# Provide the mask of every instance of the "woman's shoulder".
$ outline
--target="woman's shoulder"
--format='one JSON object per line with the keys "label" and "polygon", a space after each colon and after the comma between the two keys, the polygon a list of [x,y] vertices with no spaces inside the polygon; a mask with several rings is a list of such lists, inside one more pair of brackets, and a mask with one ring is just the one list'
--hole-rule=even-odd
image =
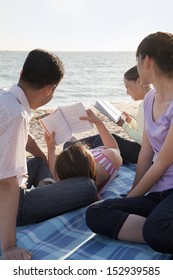
{"label": "woman's shoulder", "polygon": [[155,89],[154,88],[150,90],[146,95],[143,102],[144,106],[144,110],[147,106],[148,107],[149,104],[151,104],[153,99],[154,99],[155,93]]}
{"label": "woman's shoulder", "polygon": [[150,99],[154,97],[156,91],[155,88],[153,88],[149,90],[145,96],[144,101],[148,99]]}

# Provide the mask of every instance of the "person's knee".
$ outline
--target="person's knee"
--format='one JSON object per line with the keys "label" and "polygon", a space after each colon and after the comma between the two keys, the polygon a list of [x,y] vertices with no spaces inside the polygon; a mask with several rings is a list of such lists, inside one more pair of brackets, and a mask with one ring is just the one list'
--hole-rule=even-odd
{"label": "person's knee", "polygon": [[117,209],[111,208],[111,206],[114,202],[114,200],[110,199],[108,200],[96,202],[89,207],[88,208],[86,212],[86,222],[88,226],[93,232],[98,234],[105,235],[112,238],[117,239],[117,237],[119,229],[119,225],[123,223],[126,217],[122,211]]}
{"label": "person's knee", "polygon": [[173,241],[172,237],[173,231],[173,223],[160,214],[158,217],[149,217],[146,221],[143,227],[143,236],[145,241],[153,250],[158,251],[164,253],[173,253]]}
{"label": "person's knee", "polygon": [[[97,188],[95,183],[92,179],[88,178],[80,177],[82,178],[77,178],[80,180],[76,183],[78,184],[79,190],[81,201],[84,200],[86,205],[88,205],[96,201],[97,193]],[[81,185],[80,183],[81,181]]]}
{"label": "person's knee", "polygon": [[42,163],[43,165],[43,160],[39,157],[34,157],[30,159],[30,161],[33,165],[39,167]]}
{"label": "person's knee", "polygon": [[92,179],[91,182],[89,192],[92,202],[94,202],[96,200],[97,194],[97,188],[95,183]]}
{"label": "person's knee", "polygon": [[87,225],[93,232],[98,233],[99,233],[98,230],[98,226],[100,223],[100,216],[99,211],[100,213],[98,206],[97,208],[97,204],[100,202],[95,202],[97,203],[94,203],[87,208],[86,213],[86,221]]}

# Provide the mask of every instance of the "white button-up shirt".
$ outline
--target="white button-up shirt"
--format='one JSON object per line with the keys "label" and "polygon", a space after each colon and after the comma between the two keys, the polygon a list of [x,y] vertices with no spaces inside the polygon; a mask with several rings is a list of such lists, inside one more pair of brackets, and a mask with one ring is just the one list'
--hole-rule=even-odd
{"label": "white button-up shirt", "polygon": [[5,89],[0,91],[0,179],[3,179],[15,176],[18,178],[19,186],[26,182],[27,167],[26,164],[26,155],[25,150],[28,137],[29,127],[29,121],[31,117],[31,110],[29,104],[25,95],[22,89],[16,85],[13,85],[9,90]]}

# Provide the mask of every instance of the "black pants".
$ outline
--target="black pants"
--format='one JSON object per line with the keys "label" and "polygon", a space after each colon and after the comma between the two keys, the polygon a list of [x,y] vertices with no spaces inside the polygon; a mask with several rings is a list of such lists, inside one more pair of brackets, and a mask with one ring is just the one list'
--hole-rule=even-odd
{"label": "black pants", "polygon": [[116,239],[120,230],[127,218],[129,214],[135,214],[146,218],[143,228],[143,237],[147,244],[153,249],[160,252],[173,254],[173,189],[162,192],[156,192],[150,193],[146,196],[136,197],[123,198],[111,199],[103,200],[93,204],[87,209],[86,216],[86,221],[89,228],[95,233],[105,235],[110,237]]}
{"label": "black pants", "polygon": [[[132,141],[122,138],[115,134],[112,134],[116,141],[117,141],[120,151],[123,161],[123,163],[129,162],[132,163],[137,163],[139,153],[141,149],[141,145],[133,141]],[[93,135],[95,136],[91,136],[81,139],[80,138],[80,142],[88,144],[90,148],[95,148],[99,146],[103,145],[100,135]]]}

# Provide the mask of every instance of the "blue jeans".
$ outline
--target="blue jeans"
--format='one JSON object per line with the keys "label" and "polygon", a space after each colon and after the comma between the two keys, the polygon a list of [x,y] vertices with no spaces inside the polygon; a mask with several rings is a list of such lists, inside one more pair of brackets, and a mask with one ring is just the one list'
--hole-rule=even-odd
{"label": "blue jeans", "polygon": [[143,227],[143,235],[144,239],[149,246],[153,249],[160,252],[165,253],[169,253],[173,254],[173,189],[167,191],[151,193],[145,196],[139,197],[126,198],[110,199],[92,204],[87,210],[86,215],[86,221],[88,226],[92,231],[96,233],[105,235],[110,237],[116,239],[121,228],[129,215],[130,214],[134,214],[146,217],[146,220]]}
{"label": "blue jeans", "polygon": [[18,211],[17,222],[17,226],[40,222],[54,217],[69,211],[82,207],[86,206],[90,204],[95,201],[96,197],[96,187],[94,182],[90,178],[82,177],[74,177],[55,183],[51,184],[47,186],[38,187],[34,189],[22,190],[20,192],[20,199]]}
{"label": "blue jeans", "polygon": [[20,189],[20,196],[17,219],[17,226],[25,225],[40,222],[51,218],[66,212],[82,207],[86,206],[94,202],[96,198],[96,187],[94,182],[90,178],[84,177],[79,177],[71,178],[54,183],[47,186],[39,186],[34,189],[30,189],[31,185],[37,186],[39,181],[45,178],[52,177],[48,168],[47,164],[43,162],[40,158],[33,158],[27,162],[28,168],[28,173],[29,177],[28,184],[28,189]]}
{"label": "blue jeans", "polygon": [[50,172],[47,164],[41,158],[37,157],[33,157],[27,161],[28,174],[28,178],[27,189],[30,189],[32,185],[35,187],[37,187],[38,183],[43,179],[48,178],[52,178],[51,172]]}

